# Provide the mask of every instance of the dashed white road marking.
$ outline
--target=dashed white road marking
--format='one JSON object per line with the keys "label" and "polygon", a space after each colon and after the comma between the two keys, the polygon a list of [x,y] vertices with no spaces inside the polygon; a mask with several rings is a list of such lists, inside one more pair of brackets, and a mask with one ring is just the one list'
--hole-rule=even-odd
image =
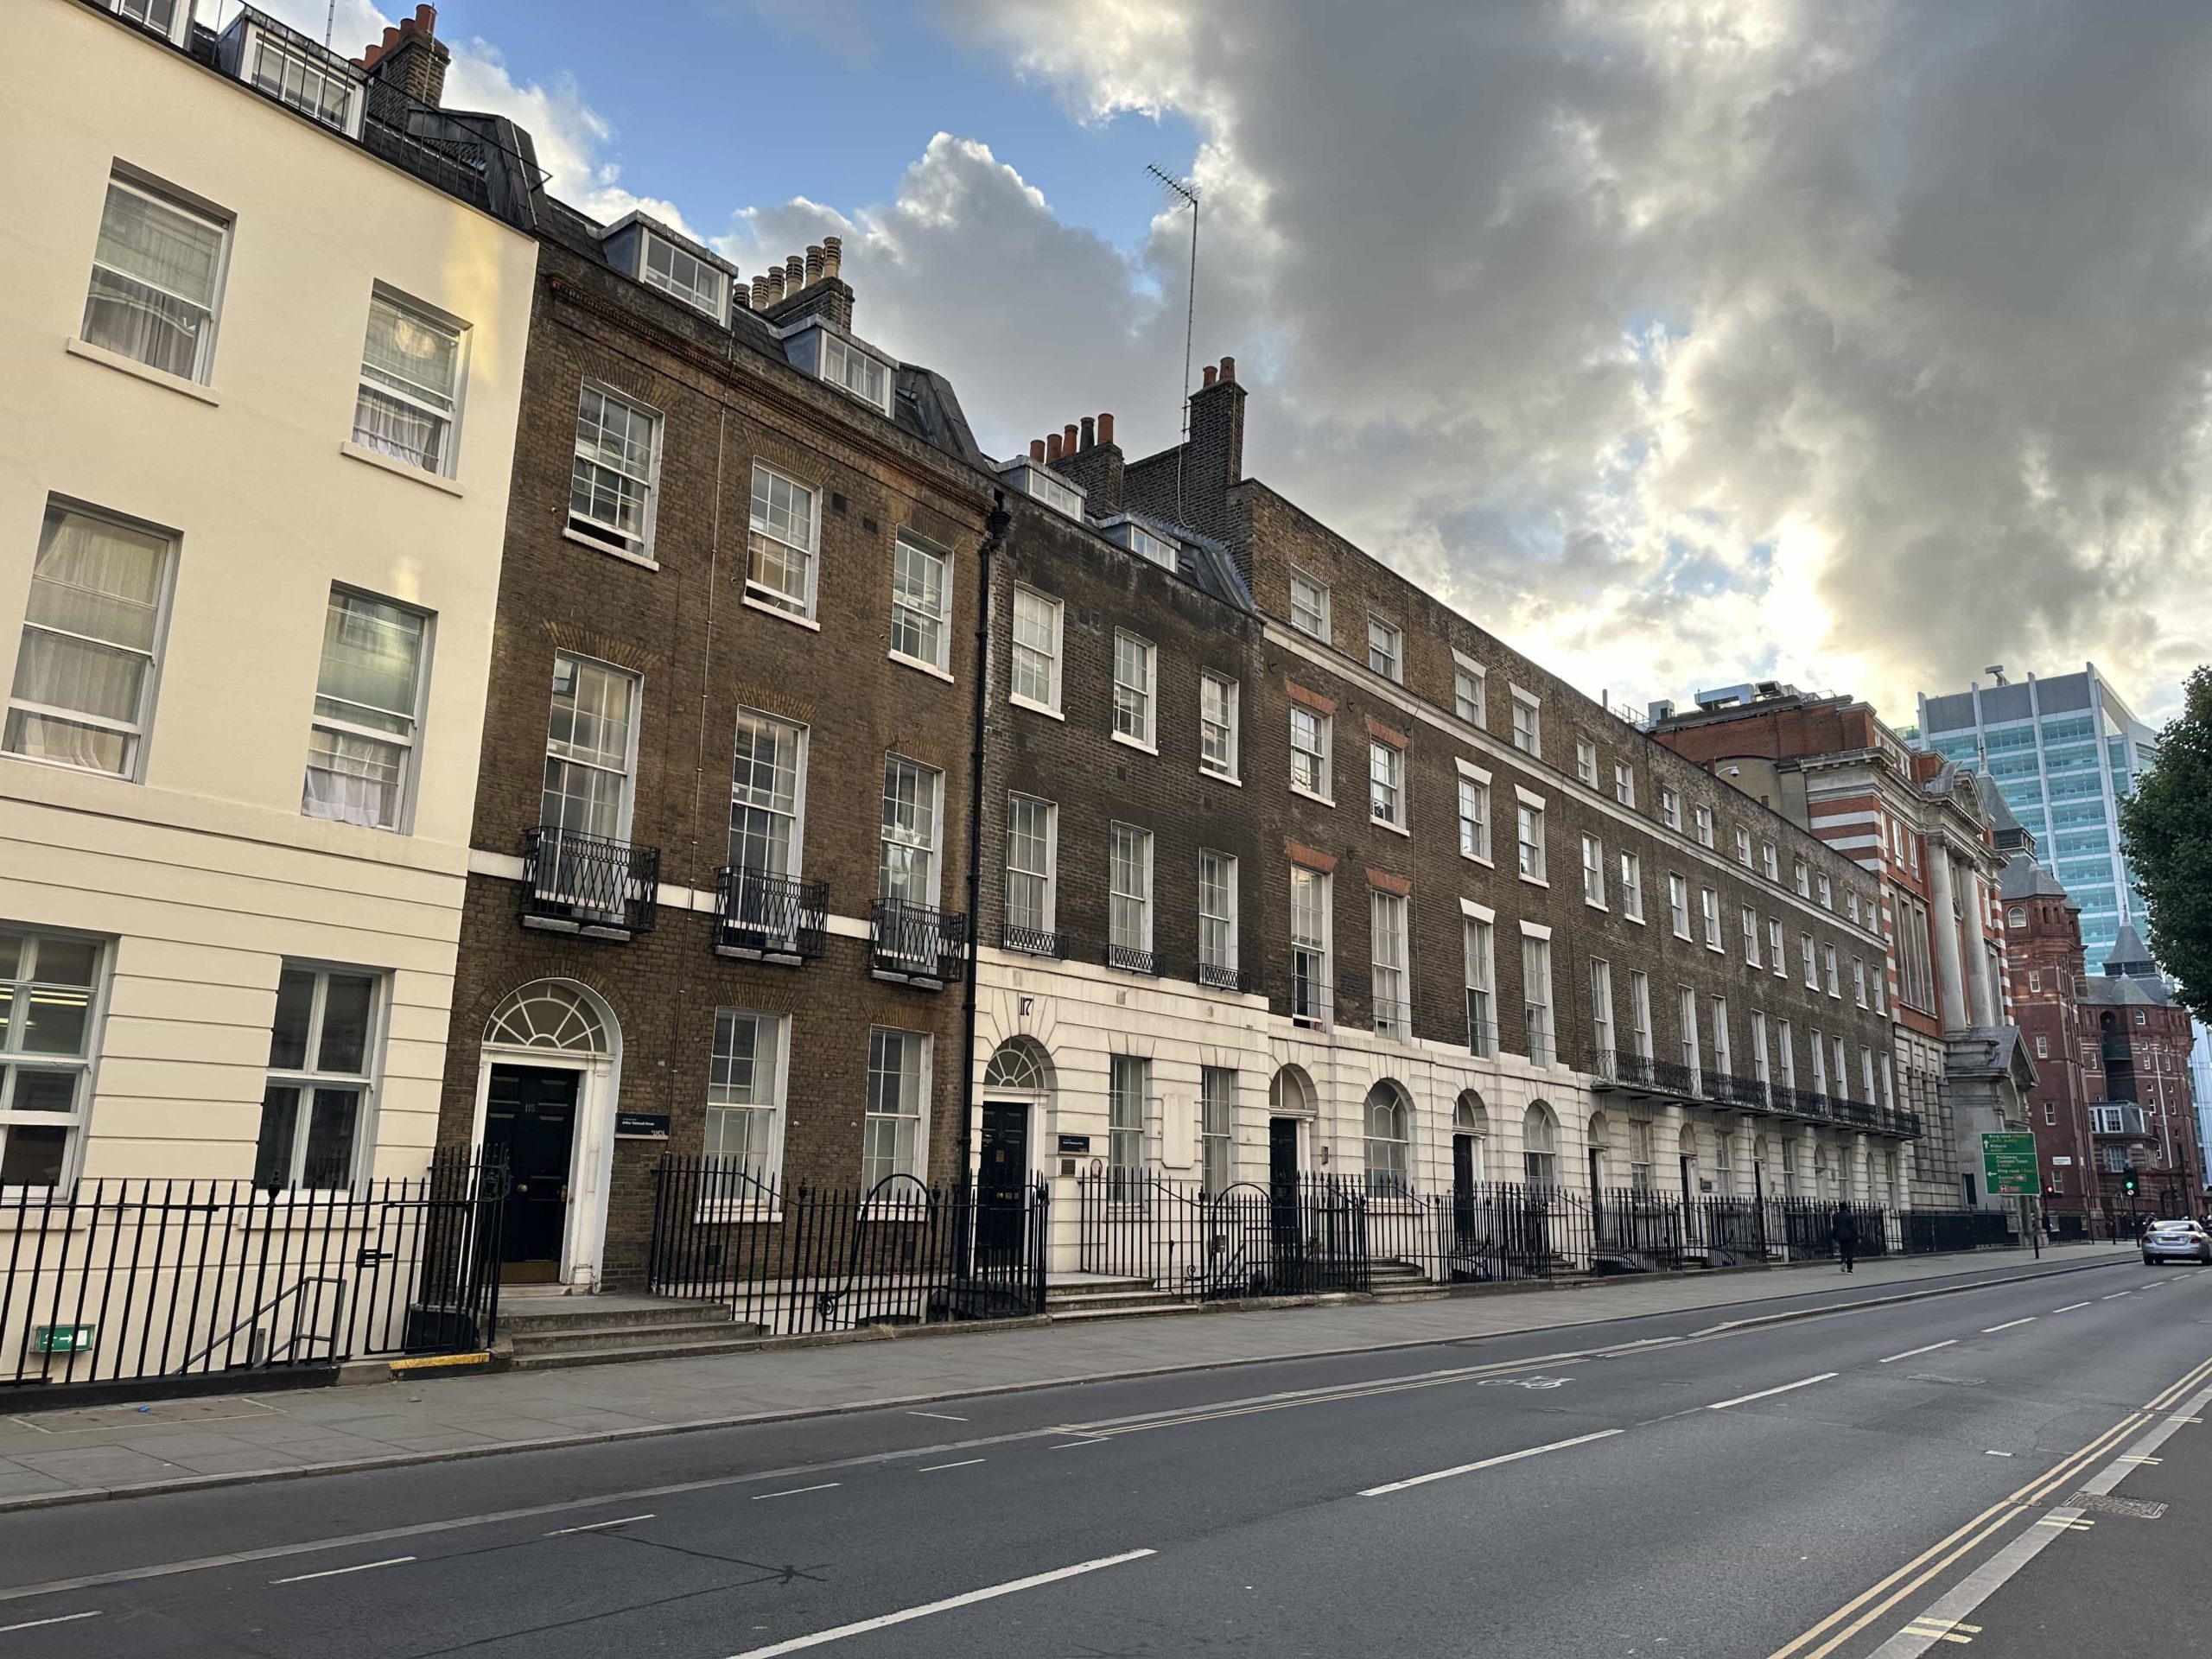
{"label": "dashed white road marking", "polygon": [[612,1529],[655,1518],[653,1514],[642,1514],[552,1530],[543,1535],[547,1537],[569,1535]]}
{"label": "dashed white road marking", "polygon": [[943,1470],[969,1466],[987,1461],[985,1459],[979,1458],[920,1467],[916,1472],[933,1472]]}
{"label": "dashed white road marking", "polygon": [[100,1611],[96,1610],[0,1626],[0,1633],[3,1633],[82,1620],[101,1616]]}
{"label": "dashed white road marking", "polygon": [[942,1413],[917,1410],[912,1410],[905,1414],[918,1417],[929,1418],[957,1422],[965,1422],[971,1421],[967,1417]]}
{"label": "dashed white road marking", "polygon": [[1839,1373],[1830,1372],[1800,1380],[1790,1383],[1707,1405],[1705,1409],[1719,1410],[1782,1394],[1833,1379]]}
{"label": "dashed white road marking", "polygon": [[2090,1301],[2085,1300],[2052,1310],[2055,1314],[2070,1311],[2074,1311],[2091,1305]]}
{"label": "dashed white road marking", "polygon": [[1981,1334],[1993,1334],[2031,1323],[2035,1322],[2035,1316],[2030,1316],[1982,1329]]}
{"label": "dashed white road marking", "polygon": [[751,1500],[754,1502],[828,1490],[841,1485],[840,1482],[829,1482],[774,1492],[757,1495]]}
{"label": "dashed white road marking", "polygon": [[1154,1555],[1154,1549],[1141,1548],[1067,1567],[963,1593],[911,1608],[754,1649],[733,1656],[731,1659],[766,1659],[906,1623],[937,1613],[1018,1592]]}
{"label": "dashed white road marking", "polygon": [[283,1585],[348,1574],[412,1562],[418,1558],[408,1555],[270,1580],[272,1585]]}
{"label": "dashed white road marking", "polygon": [[2121,1291],[2104,1296],[2100,1300],[2116,1300],[2128,1295],[2133,1293],[2128,1291]]}
{"label": "dashed white road marking", "polygon": [[1930,1352],[1955,1344],[1959,1339],[1952,1338],[1931,1344],[1881,1359],[1878,1363],[1885,1364]]}
{"label": "dashed white road marking", "polygon": [[1420,1485],[1617,1436],[1626,1431],[1614,1428],[1528,1448],[1363,1490],[1357,1495],[1368,1497],[1387,1495]]}

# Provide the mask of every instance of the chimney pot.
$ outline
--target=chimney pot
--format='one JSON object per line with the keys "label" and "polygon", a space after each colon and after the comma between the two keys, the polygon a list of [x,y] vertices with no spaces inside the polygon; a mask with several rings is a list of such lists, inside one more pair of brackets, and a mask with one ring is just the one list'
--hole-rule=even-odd
{"label": "chimney pot", "polygon": [[835,279],[839,276],[842,250],[842,238],[832,236],[825,238],[822,245],[823,256],[823,274],[825,278]]}
{"label": "chimney pot", "polygon": [[434,35],[436,17],[435,7],[429,3],[422,3],[417,6],[415,15],[415,21],[423,33]]}
{"label": "chimney pot", "polygon": [[757,310],[765,308],[769,302],[768,280],[766,273],[756,275],[752,283],[752,308]]}
{"label": "chimney pot", "polygon": [[805,279],[807,285],[810,286],[821,280],[823,273],[824,251],[819,245],[808,246],[805,251]]}
{"label": "chimney pot", "polygon": [[379,54],[389,52],[399,42],[403,33],[397,26],[387,26],[384,30],[381,39]]}
{"label": "chimney pot", "polygon": [[1062,454],[1071,457],[1078,451],[1079,429],[1076,423],[1071,423],[1064,427],[1062,435]]}
{"label": "chimney pot", "polygon": [[747,283],[740,276],[732,282],[732,296],[734,303],[737,308],[751,308],[751,292]]}
{"label": "chimney pot", "polygon": [[1063,441],[1060,433],[1049,433],[1045,439],[1046,451],[1046,460],[1048,464],[1059,461],[1063,454]]}
{"label": "chimney pot", "polygon": [[1224,356],[1220,359],[1218,380],[1223,383],[1233,383],[1236,378],[1234,356]]}
{"label": "chimney pot", "polygon": [[1096,441],[1094,419],[1090,416],[1084,416],[1080,422],[1080,442],[1079,447],[1082,451],[1089,451],[1094,447]]}
{"label": "chimney pot", "polygon": [[779,266],[771,266],[765,274],[770,304],[779,301],[785,296],[785,276],[783,269]]}
{"label": "chimney pot", "polygon": [[1114,442],[1114,416],[1110,413],[1101,413],[1097,418],[1096,431],[1097,442],[1103,445],[1112,445]]}
{"label": "chimney pot", "polygon": [[1035,464],[1042,464],[1046,462],[1047,447],[1044,439],[1032,439],[1028,448],[1029,460]]}
{"label": "chimney pot", "polygon": [[1217,370],[1214,365],[1209,365],[1204,367],[1202,372],[1202,389],[1211,388],[1217,384]]}
{"label": "chimney pot", "polygon": [[786,294],[796,294],[804,286],[805,279],[804,260],[800,255],[795,254],[787,257],[785,270]]}

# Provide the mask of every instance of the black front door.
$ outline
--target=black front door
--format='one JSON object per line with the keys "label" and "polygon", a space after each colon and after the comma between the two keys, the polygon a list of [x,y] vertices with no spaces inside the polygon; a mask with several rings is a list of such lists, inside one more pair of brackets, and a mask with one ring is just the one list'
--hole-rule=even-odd
{"label": "black front door", "polygon": [[1476,1232],[1475,1173],[1475,1138],[1472,1135],[1459,1134],[1452,1137],[1453,1209],[1456,1235],[1463,1243],[1472,1240]]}
{"label": "black front door", "polygon": [[977,1181],[978,1224],[977,1230],[978,1271],[987,1274],[1006,1274],[1016,1271],[1024,1261],[1026,1203],[1028,1183],[1028,1109],[1027,1104],[987,1102],[981,1108],[980,1165]]}
{"label": "black front door", "polygon": [[580,1075],[573,1071],[494,1065],[488,1084],[485,1141],[488,1154],[505,1159],[512,1184],[505,1205],[501,1280],[512,1283],[554,1282],[559,1276]]}
{"label": "black front door", "polygon": [[1304,1272],[1303,1234],[1301,1226],[1298,1119],[1279,1116],[1269,1119],[1269,1198],[1273,1288],[1279,1294],[1294,1290],[1301,1283]]}

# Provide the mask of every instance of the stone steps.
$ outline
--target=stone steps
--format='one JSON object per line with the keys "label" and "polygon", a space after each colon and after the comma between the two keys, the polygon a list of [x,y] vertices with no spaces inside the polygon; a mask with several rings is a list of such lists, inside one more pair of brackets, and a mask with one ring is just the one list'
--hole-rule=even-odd
{"label": "stone steps", "polygon": [[519,1370],[701,1355],[741,1348],[757,1342],[766,1332],[761,1325],[735,1321],[728,1302],[641,1298],[521,1298],[502,1309],[498,1347],[512,1369]]}

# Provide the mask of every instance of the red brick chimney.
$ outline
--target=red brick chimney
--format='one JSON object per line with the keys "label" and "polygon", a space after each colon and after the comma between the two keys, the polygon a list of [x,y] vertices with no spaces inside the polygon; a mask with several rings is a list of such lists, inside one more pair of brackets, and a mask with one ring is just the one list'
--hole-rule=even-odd
{"label": "red brick chimney", "polygon": [[441,107],[443,82],[450,56],[448,48],[435,37],[436,14],[435,6],[424,3],[396,27],[385,29],[382,40],[371,45],[356,64],[366,71],[371,82],[394,88],[416,102],[433,108]]}

